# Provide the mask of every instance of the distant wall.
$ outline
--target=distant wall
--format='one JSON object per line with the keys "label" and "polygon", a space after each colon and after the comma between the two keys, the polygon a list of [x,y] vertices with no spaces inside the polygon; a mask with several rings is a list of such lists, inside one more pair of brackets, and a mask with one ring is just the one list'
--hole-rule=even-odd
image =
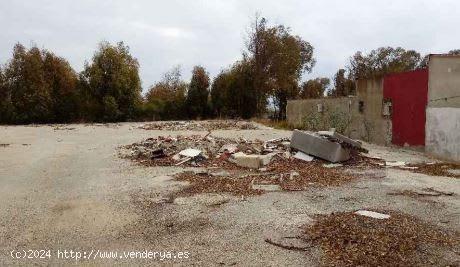
{"label": "distant wall", "polygon": [[427,117],[426,126],[426,152],[444,159],[456,161],[460,161],[460,108],[438,108],[434,107],[432,108],[428,108],[426,112]]}
{"label": "distant wall", "polygon": [[391,144],[392,136],[392,127],[391,120],[382,115],[383,107],[383,78],[373,78],[375,79],[359,80],[357,81],[356,86],[358,100],[364,102],[364,112],[360,113],[356,110],[362,119],[358,123],[356,130],[362,132],[363,140],[378,144],[385,145]]}
{"label": "distant wall", "polygon": [[[357,81],[357,96],[353,97],[329,98],[298,100],[288,101],[287,110],[287,117],[288,123],[296,127],[312,130],[327,130],[330,128],[334,128],[352,138],[359,139],[374,143],[386,145],[391,142],[391,121],[382,116],[383,86],[383,79],[374,79]],[[318,104],[324,105],[322,112],[318,112]]]}
{"label": "distant wall", "polygon": [[428,107],[451,107],[460,108],[460,56],[431,55],[429,62],[429,76]]}
{"label": "distant wall", "polygon": [[456,161],[460,161],[460,56],[431,55],[429,62],[429,72],[428,101],[426,113],[427,114],[426,127],[426,151],[441,158]]}
{"label": "distant wall", "polygon": [[[357,99],[344,97],[345,98],[327,98],[315,99],[297,100],[289,101],[287,107],[287,119],[289,124],[301,128],[305,127],[312,130],[327,130],[330,128],[338,128],[342,129],[347,127],[351,118],[351,110]],[[322,105],[322,112],[318,112],[318,105]]]}

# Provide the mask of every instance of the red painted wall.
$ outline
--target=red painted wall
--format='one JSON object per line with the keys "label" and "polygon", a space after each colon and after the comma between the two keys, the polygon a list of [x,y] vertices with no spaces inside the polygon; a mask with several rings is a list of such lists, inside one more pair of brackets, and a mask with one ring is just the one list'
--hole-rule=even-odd
{"label": "red painted wall", "polygon": [[428,84],[428,70],[425,69],[408,72],[388,75],[384,77],[384,86],[383,95],[384,99],[392,99],[392,143],[401,146],[406,143],[413,146],[421,145],[425,145],[425,119],[426,121],[425,109],[427,104]]}

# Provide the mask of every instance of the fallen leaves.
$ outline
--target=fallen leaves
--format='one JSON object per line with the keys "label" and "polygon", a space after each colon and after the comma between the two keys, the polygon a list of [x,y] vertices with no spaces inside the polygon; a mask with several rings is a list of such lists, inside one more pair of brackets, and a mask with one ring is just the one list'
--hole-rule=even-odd
{"label": "fallen leaves", "polygon": [[323,253],[322,264],[328,266],[395,266],[432,265],[447,265],[451,263],[433,251],[429,253],[429,248],[439,246],[458,249],[460,242],[460,234],[443,231],[437,228],[411,216],[389,211],[382,212],[391,215],[390,219],[379,220],[354,214],[353,212],[344,212],[318,216],[315,224],[305,227],[305,240],[321,247]]}

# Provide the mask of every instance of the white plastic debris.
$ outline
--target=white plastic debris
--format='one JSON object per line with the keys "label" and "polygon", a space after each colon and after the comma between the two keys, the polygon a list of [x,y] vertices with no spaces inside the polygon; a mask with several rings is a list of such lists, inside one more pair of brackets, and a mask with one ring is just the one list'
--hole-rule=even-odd
{"label": "white plastic debris", "polygon": [[366,210],[359,210],[354,213],[358,215],[374,218],[377,219],[389,219],[390,217],[390,215]]}
{"label": "white plastic debris", "polygon": [[293,157],[298,159],[310,162],[311,161],[314,159],[313,157],[309,155],[302,152],[298,151]]}
{"label": "white plastic debris", "polygon": [[398,167],[405,166],[406,164],[406,162],[398,161],[386,161],[385,164],[385,166],[394,167]]}
{"label": "white plastic debris", "polygon": [[180,156],[194,158],[198,156],[202,153],[200,150],[189,148],[190,149],[186,149],[179,152],[179,154]]}

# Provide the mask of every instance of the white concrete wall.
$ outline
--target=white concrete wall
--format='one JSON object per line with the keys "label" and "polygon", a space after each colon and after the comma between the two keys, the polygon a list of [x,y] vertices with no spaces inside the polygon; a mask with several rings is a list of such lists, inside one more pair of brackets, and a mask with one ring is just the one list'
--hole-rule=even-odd
{"label": "white concrete wall", "polygon": [[428,153],[447,160],[456,161],[460,162],[460,108],[452,108],[448,107],[442,108],[428,107],[426,111],[426,141],[425,148]]}

